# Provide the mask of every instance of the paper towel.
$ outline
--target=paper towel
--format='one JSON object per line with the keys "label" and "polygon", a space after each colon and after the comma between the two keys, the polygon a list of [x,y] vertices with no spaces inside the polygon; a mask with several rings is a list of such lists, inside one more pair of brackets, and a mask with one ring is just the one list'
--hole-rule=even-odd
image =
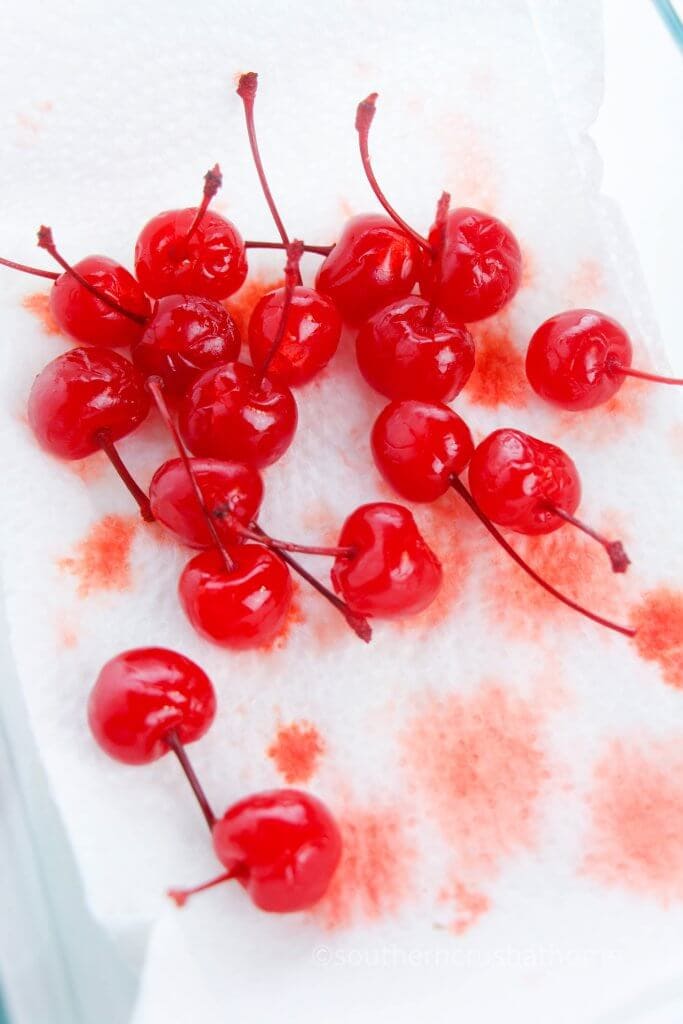
{"label": "paper towel", "polygon": [[[98,458],[76,472],[39,452],[24,423],[25,399],[33,374],[66,343],[33,320],[21,303],[36,283],[7,273],[0,280],[5,331],[2,414],[6,500],[2,528],[5,592],[15,655],[35,735],[95,913],[113,935],[152,934],[135,1024],[197,1020],[370,1020],[380,1012],[427,1019],[596,1021],[682,970],[683,848],[679,748],[683,717],[674,650],[666,665],[640,658],[634,646],[547,602],[509,568],[453,497],[414,513],[447,568],[448,585],[438,605],[413,625],[377,625],[372,646],[363,647],[311,593],[299,591],[298,621],[276,649],[231,656],[194,635],[176,603],[176,580],[188,554],[136,522],[125,492]],[[478,438],[496,426],[513,425],[566,446],[583,474],[585,517],[620,533],[634,562],[626,579],[610,577],[602,558],[566,531],[519,546],[538,564],[556,564],[563,587],[581,577],[580,596],[623,621],[648,588],[679,588],[683,549],[670,523],[681,497],[680,398],[663,389],[625,385],[615,405],[578,416],[558,414],[532,397],[521,378],[519,357],[532,330],[545,316],[572,305],[596,305],[628,326],[642,365],[657,339],[634,264],[598,195],[596,165],[583,136],[600,99],[597,6],[527,3],[354,3],[123,7],[23,5],[14,15],[16,36],[39,57],[40,73],[27,78],[17,62],[0,69],[0,80],[14,112],[2,145],[2,247],[12,258],[34,261],[33,228],[46,221],[69,257],[100,250],[129,263],[138,228],[159,209],[194,203],[206,168],[219,159],[225,183],[218,204],[249,237],[275,237],[250,162],[233,76],[249,68],[261,72],[257,117],[263,157],[287,226],[310,242],[330,242],[348,212],[376,208],[359,166],[353,120],[356,102],[373,89],[381,92],[372,143],[377,172],[398,210],[423,229],[444,186],[458,203],[486,206],[511,224],[525,250],[526,284],[504,316],[475,328],[481,368],[457,404]],[[87,734],[84,700],[103,661],[121,649],[149,643],[172,646],[200,662],[217,684],[220,711],[213,729],[191,754],[217,808],[254,789],[278,784],[278,732],[293,722],[320,735],[320,751],[309,785],[339,813],[352,854],[333,893],[316,914],[284,918],[259,915],[236,887],[207,895],[178,914],[163,899],[166,886],[200,881],[216,869],[200,817],[170,758],[142,770],[107,762]],[[355,504],[387,495],[372,465],[366,436],[382,401],[358,379],[348,338],[328,372],[300,393],[300,428],[290,453],[267,473],[262,523],[276,535],[312,540],[332,534]],[[143,482],[171,451],[161,429],[152,420],[120,450]],[[603,811],[615,797],[610,765],[627,777],[634,764],[649,787],[646,807],[626,808],[616,824]],[[281,272],[277,258],[254,256],[251,273],[271,281]],[[635,841],[622,820],[630,814],[645,838]],[[582,30],[586,47],[566,46],[566,34]],[[115,547],[114,567],[98,562],[107,544]]]}

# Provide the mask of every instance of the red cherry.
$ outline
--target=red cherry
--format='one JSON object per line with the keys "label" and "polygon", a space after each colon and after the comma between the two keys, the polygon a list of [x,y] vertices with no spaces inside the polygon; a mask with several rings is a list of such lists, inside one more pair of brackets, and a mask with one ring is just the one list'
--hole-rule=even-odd
{"label": "red cherry", "polygon": [[207,370],[224,364],[237,358],[241,347],[240,333],[234,320],[221,303],[197,296],[173,295],[159,300],[144,332],[132,348],[133,362],[145,376],[157,376],[162,379],[167,392],[175,396],[183,395],[199,375]]}
{"label": "red cherry", "polygon": [[81,459],[104,447],[104,441],[115,441],[133,431],[145,418],[149,410],[149,401],[142,378],[130,362],[111,349],[92,347],[71,349],[50,362],[35,379],[29,396],[28,409],[29,423],[41,446],[50,453],[64,459]]}
{"label": "red cherry", "polygon": [[208,210],[209,202],[221,185],[220,171],[217,164],[205,177],[204,197],[200,207],[166,211],[151,219],[140,232],[135,249],[135,264],[136,274],[146,293],[156,298],[184,293],[216,300],[225,299],[240,288],[247,276],[247,265],[243,240],[233,224],[215,212]]}
{"label": "red cherry", "polygon": [[380,214],[361,214],[347,221],[338,240],[320,266],[315,281],[315,289],[331,299],[345,321],[353,325],[360,325],[375,313],[389,304],[408,295],[416,282],[420,262],[419,245],[388,218]]}
{"label": "red cherry", "polygon": [[469,465],[469,481],[471,494],[483,513],[492,521],[520,533],[534,535],[552,532],[569,523],[577,527],[599,542],[606,550],[615,572],[625,572],[630,562],[620,542],[607,540],[573,516],[581,499],[581,485],[577,468],[569,456],[560,448],[514,429],[500,429],[492,433],[476,448]]}
{"label": "red cherry", "polygon": [[438,308],[430,315],[430,303],[417,296],[408,296],[381,310],[361,329],[356,341],[356,355],[362,375],[375,390],[392,399],[414,398],[426,401],[450,401],[460,392],[474,369],[474,342],[464,326],[454,322]]}
{"label": "red cherry", "polygon": [[[467,323],[487,318],[501,310],[515,295],[521,283],[522,259],[518,243],[508,227],[492,215],[469,208],[459,208],[450,212],[447,221],[445,242],[440,279],[435,278],[434,266],[424,261],[419,283],[421,294],[428,298],[435,296],[439,306],[452,318]],[[434,243],[435,231],[433,227],[429,236],[430,244]]]}
{"label": "red cherry", "polygon": [[411,501],[434,501],[449,489],[453,475],[460,475],[469,461],[474,449],[471,434],[465,422],[454,411],[442,404],[408,400],[388,404],[378,416],[372,431],[372,448],[376,465],[385,478],[401,496]]}
{"label": "red cherry", "polygon": [[[188,546],[201,548],[214,546],[215,541],[207,526],[205,513],[199,503],[182,459],[176,458],[163,463],[156,471],[150,485],[150,503],[155,519]],[[242,524],[247,525],[257,518],[263,495],[263,483],[260,474],[254,469],[239,463],[208,459],[190,459],[194,474],[201,490],[207,507],[212,510],[225,509]],[[229,522],[225,522],[220,532],[230,543],[239,539],[231,534]]]}
{"label": "red cherry", "polygon": [[140,337],[150,310],[149,302],[137,281],[121,264],[104,256],[91,255],[70,266],[55,249],[50,228],[42,227],[38,234],[39,246],[47,250],[65,270],[60,274],[42,270],[0,258],[0,264],[37,276],[52,280],[54,284],[50,294],[50,309],[60,329],[70,337],[80,343],[116,348],[130,345]]}
{"label": "red cherry", "polygon": [[189,890],[172,890],[169,894],[180,907],[193,894],[233,878],[240,882],[256,906],[267,912],[284,913],[306,910],[316,903],[326,891],[341,858],[342,842],[338,826],[326,806],[312,795],[292,789],[281,789],[254,794],[232,805],[213,827],[213,841],[216,854],[227,870],[217,879]]}
{"label": "red cherry", "polygon": [[258,646],[265,646],[273,640],[283,625],[291,602],[292,586],[290,574],[284,562],[266,547],[254,544],[228,545],[231,566],[228,570],[219,550],[209,549],[195,556],[185,567],[179,581],[179,596],[186,615],[198,633],[214,643],[237,650]]}
{"label": "red cherry", "polygon": [[201,668],[189,659],[175,651],[154,647],[126,651],[109,660],[99,673],[88,702],[88,719],[91,730],[99,746],[112,758],[131,765],[147,764],[160,758],[169,752],[168,734],[173,730],[182,743],[191,743],[201,738],[211,725],[216,712],[216,701],[212,684]]}
{"label": "red cherry", "polygon": [[532,336],[527,352],[526,371],[529,382],[538,395],[552,403],[572,411],[592,408],[607,401],[620,389],[626,375],[655,382],[678,385],[683,384],[682,379],[664,377],[631,368],[632,348],[628,335],[622,326],[610,317],[591,309],[577,309],[563,312],[545,321]]}
{"label": "red cherry", "polygon": [[441,585],[442,575],[441,565],[420,534],[410,512],[400,505],[379,502],[360,506],[345,521],[339,539],[339,546],[352,549],[352,555],[337,555],[331,573],[333,586],[352,609],[364,615],[390,619],[415,614],[425,609],[435,597]]}
{"label": "red cherry", "polygon": [[208,371],[198,378],[179,407],[179,424],[182,436],[192,452],[196,455],[243,462],[257,468],[262,468],[278,460],[292,443],[298,419],[296,401],[287,386],[276,384],[267,377],[262,378],[253,368],[236,361],[223,367]]}
{"label": "red cherry", "polygon": [[[313,289],[297,285],[293,290],[283,338],[268,366],[268,375],[270,379],[289,386],[299,386],[309,381],[329,363],[339,344],[342,326],[341,317],[330,300]],[[254,367],[262,366],[278,335],[286,296],[286,288],[280,288],[263,296],[254,308],[249,323],[249,347]]]}

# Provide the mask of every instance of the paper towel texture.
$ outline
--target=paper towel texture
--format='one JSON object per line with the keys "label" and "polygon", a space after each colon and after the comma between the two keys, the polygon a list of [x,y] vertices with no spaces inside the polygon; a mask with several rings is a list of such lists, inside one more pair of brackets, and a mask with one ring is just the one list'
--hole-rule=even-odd
{"label": "paper towel texture", "polygon": [[[195,203],[205,169],[219,159],[225,180],[217,205],[250,237],[275,237],[252,167],[232,77],[249,68],[261,72],[257,117],[263,158],[289,231],[313,243],[329,243],[349,212],[376,208],[360,170],[353,120],[356,101],[375,89],[381,94],[371,143],[377,172],[396,207],[417,227],[426,228],[444,186],[458,203],[488,208],[511,224],[524,250],[525,286],[502,316],[474,327],[478,370],[456,405],[478,439],[497,426],[515,426],[566,447],[580,467],[585,517],[623,538],[633,562],[626,579],[610,576],[603,554],[567,531],[514,544],[557,584],[606,615],[644,623],[638,645],[608,634],[546,598],[497,551],[453,495],[414,514],[447,570],[444,594],[421,618],[399,625],[378,624],[366,649],[312,593],[299,588],[292,627],[271,650],[228,655],[195,636],[178,606],[175,584],[188,553],[138,521],[124,491],[99,457],[73,468],[40,453],[25,423],[26,396],[35,372],[69,344],[41,318],[40,282],[3,272],[0,287],[4,332],[1,415],[5,502],[1,536],[10,635],[33,727],[95,914],[114,935],[151,932],[136,1023],[241,1021],[414,1019],[591,1022],[683,970],[683,701],[680,653],[682,543],[671,521],[680,507],[683,452],[680,396],[628,382],[610,405],[577,416],[555,412],[532,396],[523,378],[523,353],[532,329],[553,312],[575,305],[595,306],[618,318],[632,334],[639,366],[663,361],[635,263],[614,214],[599,198],[599,168],[584,136],[601,96],[598,4],[441,2],[350,3],[107,6],[25,4],[14,16],[18,58],[0,70],[9,119],[0,150],[3,252],[31,263],[34,227],[46,221],[69,257],[99,250],[130,264],[136,232],[157,210]],[[172,760],[135,770],[110,762],[95,748],[85,725],[86,696],[103,661],[124,648],[150,644],[172,646],[198,661],[217,685],[217,723],[191,754],[217,809],[254,789],[280,784],[284,762],[335,810],[343,824],[348,854],[330,895],[313,914],[278,919],[257,913],[237,887],[214,892],[176,913],[163,898],[166,887],[201,881],[216,869],[201,820]],[[354,505],[389,495],[372,465],[367,438],[382,401],[359,380],[348,337],[327,373],[299,392],[300,428],[287,457],[267,471],[262,523],[275,535],[311,541],[330,540]],[[160,425],[151,418],[120,450],[143,483],[172,451]],[[252,257],[251,276],[265,285],[281,275],[277,257]],[[30,51],[41,72],[28,76],[18,55]],[[303,735],[316,751],[308,762],[296,745]],[[294,744],[282,761],[279,742]]]}

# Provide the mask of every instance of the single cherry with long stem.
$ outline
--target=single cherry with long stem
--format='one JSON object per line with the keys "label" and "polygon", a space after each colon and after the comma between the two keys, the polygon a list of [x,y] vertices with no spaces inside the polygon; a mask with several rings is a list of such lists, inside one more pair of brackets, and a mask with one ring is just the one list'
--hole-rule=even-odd
{"label": "single cherry with long stem", "polygon": [[530,341],[526,358],[526,371],[529,382],[539,396],[563,409],[578,411],[589,409],[606,402],[618,392],[627,377],[670,385],[683,385],[683,379],[663,376],[636,369],[631,366],[633,354],[630,338],[624,328],[614,319],[593,309],[574,309],[555,315],[544,322],[534,333]]}
{"label": "single cherry with long stem", "polygon": [[109,660],[100,671],[88,700],[88,719],[91,731],[98,744],[110,757],[130,765],[148,764],[172,752],[176,757],[196,798],[208,826],[212,829],[216,818],[187,754],[186,745],[201,739],[215,718],[216,700],[212,684],[201,668],[185,656],[166,648],[148,647],[126,651]]}

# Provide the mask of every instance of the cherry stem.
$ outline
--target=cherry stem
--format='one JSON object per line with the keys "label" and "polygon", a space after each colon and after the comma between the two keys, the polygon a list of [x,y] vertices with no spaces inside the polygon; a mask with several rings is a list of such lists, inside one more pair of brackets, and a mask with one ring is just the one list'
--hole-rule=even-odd
{"label": "cherry stem", "polygon": [[197,229],[207,210],[211,201],[219,190],[222,184],[222,176],[219,165],[215,164],[204,176],[204,182],[203,197],[200,205],[198,208],[190,228],[185,237],[185,242],[188,242]]}
{"label": "cherry stem", "polygon": [[563,594],[546,581],[529,566],[506,540],[479,507],[467,489],[456,476],[452,476],[450,482],[453,488],[479,519],[487,530],[512,559],[539,585],[558,600],[596,623],[629,637],[635,636],[636,631],[632,628],[619,625],[590,611]]}
{"label": "cherry stem", "polygon": [[208,508],[202,491],[184,445],[176,427],[162,391],[164,383],[160,377],[152,376],[147,379],[147,386],[154,400],[161,417],[172,436],[176,447],[189,479],[196,498],[203,513],[209,530],[228,572],[234,571],[235,566],[220,536],[213,518]]}
{"label": "cherry stem", "polygon": [[156,520],[152,513],[149,498],[142,488],[137,483],[125,465],[107,431],[99,431],[95,438],[100,448],[107,456],[116,472],[139,507],[141,517],[145,521],[150,523]]}
{"label": "cherry stem", "polygon": [[205,819],[210,830],[213,828],[216,819],[205,792],[188,757],[186,750],[175,729],[168,731],[164,738],[167,745],[177,758],[195,796]]}
{"label": "cherry stem", "polygon": [[[372,637],[372,630],[366,618],[359,614],[352,611],[347,604],[331,591],[289,554],[285,551],[278,549],[277,554],[283,561],[343,615],[349,625],[360,639],[369,644]],[[262,537],[267,536],[257,524],[252,524],[252,529]]]}
{"label": "cherry stem", "polygon": [[434,276],[431,299],[426,313],[424,325],[428,330],[432,327],[442,280],[443,256],[446,237],[446,226],[451,198],[450,194],[444,191],[441,195],[437,204],[435,219],[436,240],[432,246],[432,264],[434,268]]}
{"label": "cherry stem", "polygon": [[187,889],[174,889],[168,890],[167,895],[179,908],[184,907],[188,899],[194,895],[217,886],[233,879],[239,874],[239,869],[233,869],[224,872],[215,878],[209,881]]}
{"label": "cherry stem", "polygon": [[[263,165],[258,145],[254,115],[254,106],[258,85],[258,75],[252,71],[240,76],[237,89],[237,93],[243,102],[247,131],[253,160],[266,201],[285,249],[289,246],[290,240],[272,194]],[[301,277],[297,269],[298,279],[297,283],[301,284]]]}
{"label": "cherry stem", "polygon": [[27,274],[49,279],[55,281],[62,275],[58,273],[32,267],[0,257],[0,264],[9,268],[17,270]]}
{"label": "cherry stem", "polygon": [[413,229],[396,211],[391,205],[380,188],[372,168],[368,145],[369,133],[376,109],[377,93],[372,93],[357,106],[355,126],[358,133],[361,159],[366,176],[373,191],[380,203],[392,219],[425,250],[431,252],[430,242]]}
{"label": "cherry stem", "polygon": [[267,374],[268,369],[280,346],[286,333],[288,317],[293,297],[293,292],[299,281],[299,266],[303,251],[303,243],[298,240],[294,240],[286,247],[287,259],[285,269],[284,297],[280,321],[276,335],[257,376],[255,387],[258,388]]}
{"label": "cherry stem", "polygon": [[631,367],[625,367],[617,360],[609,360],[608,365],[608,369],[613,372],[617,372],[630,377],[657,383],[661,383],[671,385],[683,385],[683,378],[675,378],[663,376],[635,369]]}
{"label": "cherry stem", "polygon": [[240,522],[233,514],[228,505],[213,507],[211,514],[216,518],[227,521],[231,529],[247,539],[254,540],[273,550],[325,556],[350,558],[355,556],[355,549],[351,547],[315,546],[303,545],[281,540],[273,537],[261,529],[251,529]]}
{"label": "cherry stem", "polygon": [[[264,241],[246,240],[244,244],[245,249],[285,250],[288,246],[282,242],[268,242]],[[335,245],[321,246],[303,244],[302,248],[305,253],[311,253],[326,256],[332,251]]]}
{"label": "cherry stem", "polygon": [[38,246],[47,251],[56,262],[84,288],[100,301],[115,311],[136,323],[144,326],[147,322],[147,318],[123,307],[114,299],[90,283],[63,258],[55,246],[51,228],[42,225],[38,232]]}
{"label": "cherry stem", "polygon": [[631,563],[621,541],[610,541],[586,524],[550,501],[542,501],[543,506],[556,515],[602,545],[610,560],[613,573],[624,573]]}

